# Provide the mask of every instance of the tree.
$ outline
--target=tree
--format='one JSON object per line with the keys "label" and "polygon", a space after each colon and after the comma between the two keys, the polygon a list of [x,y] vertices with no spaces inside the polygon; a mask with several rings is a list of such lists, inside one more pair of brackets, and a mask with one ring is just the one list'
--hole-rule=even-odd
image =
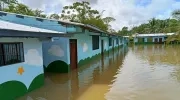
{"label": "tree", "polygon": [[[172,12],[172,14],[173,18],[176,18],[174,19],[170,19],[170,18],[164,20],[156,19],[154,18],[150,19],[148,23],[144,23],[138,26],[133,27],[132,29],[128,31],[128,33],[132,33],[133,34],[137,33],[141,34],[156,33],[175,33],[180,32],[180,10],[176,10]],[[123,29],[118,32],[122,34],[123,34],[127,32],[126,29],[126,28]]]}
{"label": "tree", "polygon": [[52,19],[54,19],[59,20],[60,18],[61,17],[57,14],[51,14],[49,18]]}
{"label": "tree", "polygon": [[108,32],[113,33],[117,32],[113,29],[112,30],[112,25],[111,27],[110,22],[114,21],[116,20],[112,17],[104,17],[106,18],[102,18],[102,20],[108,27]]}
{"label": "tree", "polygon": [[34,14],[33,10],[30,9],[30,8],[23,4],[19,3],[10,3],[7,8],[4,8],[3,11],[14,13],[27,15],[34,16]]}
{"label": "tree", "polygon": [[128,31],[128,27],[125,27],[125,26],[121,29],[123,30],[118,31],[119,34],[124,35],[129,35],[129,34],[130,31]]}
{"label": "tree", "polygon": [[102,15],[105,10],[102,11],[102,13],[98,13],[100,12],[96,10],[91,8],[89,2],[81,1],[83,2],[76,2],[69,6],[67,6],[63,7],[62,13],[61,15],[61,19],[65,20],[69,20],[69,21],[82,23],[86,24],[90,24],[99,28],[105,31],[112,30],[110,31],[115,31],[111,28],[110,23],[111,22],[116,20],[112,17],[108,17],[102,18]]}
{"label": "tree", "polygon": [[149,20],[149,24],[151,29],[151,33],[155,33],[156,31],[156,26],[157,22],[155,18],[151,18],[153,19]]}
{"label": "tree", "polygon": [[111,22],[117,20],[112,17],[106,17],[102,19],[105,23],[105,24],[109,24]]}
{"label": "tree", "polygon": [[[85,24],[89,24],[97,27],[105,31],[111,30],[109,31],[114,32],[116,31],[111,28],[110,22],[111,22],[116,20],[112,17],[108,17],[102,18],[102,12],[100,15],[99,12],[97,10],[91,9],[90,4],[91,3],[83,1],[81,2],[76,2],[69,6],[67,6],[63,7],[62,13],[60,17],[58,14],[53,14],[48,17],[48,18],[53,19],[59,20],[60,19],[67,20],[75,22],[83,23]],[[16,2],[9,2],[7,7],[3,9],[3,11],[15,13],[20,14],[26,15],[39,17],[46,18],[47,16],[47,15],[42,13],[44,12],[38,9],[34,10],[33,10],[27,6],[23,4]],[[14,1],[16,0],[11,0]]]}
{"label": "tree", "polygon": [[108,29],[108,25],[104,24],[103,20],[99,18],[88,18],[90,19],[86,19],[84,23],[85,24],[87,24],[95,26],[99,28],[104,31],[107,31]]}
{"label": "tree", "polygon": [[43,11],[38,9],[37,9],[33,11],[34,15],[34,16],[39,17],[46,18],[48,16],[44,14],[43,15]]}
{"label": "tree", "polygon": [[5,5],[7,5],[11,3],[17,3],[17,1],[15,0],[0,0],[0,11],[2,11],[3,10]]}
{"label": "tree", "polygon": [[174,10],[172,13],[172,17],[178,20],[180,20],[180,9],[176,9],[178,10]]}
{"label": "tree", "polygon": [[46,18],[46,15],[45,14],[41,14],[44,12],[42,11],[37,9],[35,10],[30,9],[29,7],[21,3],[15,2],[10,2],[7,7],[3,9],[3,11],[8,12],[20,14],[26,15],[39,17]]}
{"label": "tree", "polygon": [[96,10],[91,9],[90,4],[89,2],[83,1],[81,2],[76,2],[69,6],[67,6],[63,7],[62,13],[61,15],[61,19],[66,20],[72,21],[75,22],[84,23],[85,21],[86,20],[92,18],[97,18],[99,16],[99,12]]}

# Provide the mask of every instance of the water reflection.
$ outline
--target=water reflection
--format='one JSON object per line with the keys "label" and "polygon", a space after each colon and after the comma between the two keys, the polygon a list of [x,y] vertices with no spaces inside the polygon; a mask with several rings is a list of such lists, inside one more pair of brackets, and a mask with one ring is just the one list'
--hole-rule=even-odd
{"label": "water reflection", "polygon": [[179,60],[180,56],[180,47],[176,45],[171,45],[167,46],[163,45],[148,45],[144,46],[137,46],[133,47],[133,52],[137,54],[136,55],[142,59],[144,59],[151,63],[151,64],[156,63],[171,64],[176,65],[180,65],[180,58]]}
{"label": "water reflection", "polygon": [[75,70],[67,74],[54,74],[50,73],[46,74],[45,81],[45,85],[41,88],[26,95],[17,100],[104,100],[104,95],[107,91],[108,93],[109,86],[107,85],[112,84],[112,80],[114,80],[114,76],[118,73],[116,73],[122,64],[124,57],[129,49],[127,47],[123,47],[118,50],[116,50],[113,52],[109,52],[109,54],[104,54],[104,56],[93,60],[92,62],[81,67],[77,70]]}
{"label": "water reflection", "polygon": [[125,59],[121,69],[118,72],[114,81],[111,85],[110,91],[106,93],[105,97],[106,97],[107,100],[179,100],[180,96],[179,94],[180,90],[180,59],[179,55],[180,53],[180,46],[170,46],[166,47],[163,45],[147,45],[145,46],[135,46],[131,48],[130,49]]}
{"label": "water reflection", "polygon": [[77,70],[75,70],[68,74],[47,74],[46,76],[45,85],[41,88],[19,99],[20,100],[179,100],[180,96],[180,46],[176,46],[152,45],[140,45],[138,46],[129,47],[129,48],[125,47],[110,53],[99,58],[93,60],[92,62],[81,67]]}

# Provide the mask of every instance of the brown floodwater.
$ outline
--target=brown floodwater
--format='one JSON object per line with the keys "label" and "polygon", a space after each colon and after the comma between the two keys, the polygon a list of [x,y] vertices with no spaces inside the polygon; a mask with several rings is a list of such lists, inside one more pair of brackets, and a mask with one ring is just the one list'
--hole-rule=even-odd
{"label": "brown floodwater", "polygon": [[137,46],[127,47],[123,47],[118,50],[109,53],[100,58],[95,59],[90,63],[80,67],[80,68],[71,72],[67,74],[61,74],[45,73],[45,85],[39,89],[32,92],[18,99],[19,100],[180,100],[180,94],[179,96],[180,90],[180,46],[176,46],[152,45],[139,45]]}

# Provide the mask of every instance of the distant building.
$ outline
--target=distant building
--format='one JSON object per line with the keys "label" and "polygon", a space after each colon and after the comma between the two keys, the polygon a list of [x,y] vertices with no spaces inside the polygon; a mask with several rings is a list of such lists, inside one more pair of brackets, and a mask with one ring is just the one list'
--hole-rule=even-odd
{"label": "distant building", "polygon": [[133,35],[134,43],[137,44],[160,44],[164,43],[168,36],[175,34],[173,33],[155,33],[151,34],[137,34]]}

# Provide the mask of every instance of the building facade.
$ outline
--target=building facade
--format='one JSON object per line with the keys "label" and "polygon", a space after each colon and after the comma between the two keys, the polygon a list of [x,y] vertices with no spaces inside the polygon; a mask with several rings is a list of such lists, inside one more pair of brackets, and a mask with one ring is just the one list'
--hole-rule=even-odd
{"label": "building facade", "polygon": [[174,34],[175,33],[156,33],[152,34],[141,34],[133,35],[134,43],[137,44],[162,44],[166,41],[167,37]]}
{"label": "building facade", "polygon": [[0,67],[0,74],[4,76],[0,81],[0,99],[5,100],[12,100],[42,86],[44,83],[44,71],[51,72],[63,73],[67,73],[71,70],[75,69],[87,63],[93,59],[97,57],[101,56],[111,50],[113,51],[120,46],[124,44],[123,38],[119,36],[114,34],[110,34],[90,25],[86,25],[79,23],[68,22],[39,18],[22,15],[3,12],[0,12]]}
{"label": "building facade", "polygon": [[0,83],[0,99],[3,100],[13,100],[18,97],[23,95],[40,87],[44,84],[44,77],[43,62],[43,58],[42,45],[43,41],[51,41],[51,37],[64,35],[61,33],[55,31],[47,30],[39,28],[26,26],[5,21],[0,20],[0,72],[1,76]]}

